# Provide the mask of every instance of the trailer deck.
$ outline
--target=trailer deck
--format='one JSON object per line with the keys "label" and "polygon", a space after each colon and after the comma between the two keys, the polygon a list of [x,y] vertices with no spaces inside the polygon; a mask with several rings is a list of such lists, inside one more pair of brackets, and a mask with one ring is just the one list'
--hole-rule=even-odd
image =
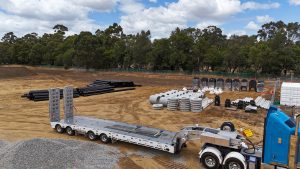
{"label": "trailer deck", "polygon": [[[84,130],[88,129],[92,130],[99,131],[99,130],[113,133],[118,133],[124,135],[135,137],[137,137],[141,139],[145,139],[151,141],[159,142],[160,143],[172,145],[176,140],[178,133],[160,129],[147,127],[143,126],[130,124],[119,122],[101,119],[92,118],[88,117],[80,116],[74,116],[74,117],[66,119],[67,120],[61,120],[59,124],[63,126],[71,126],[76,128],[77,129],[84,129]],[[52,122],[51,124],[53,129],[57,123],[56,122]]]}

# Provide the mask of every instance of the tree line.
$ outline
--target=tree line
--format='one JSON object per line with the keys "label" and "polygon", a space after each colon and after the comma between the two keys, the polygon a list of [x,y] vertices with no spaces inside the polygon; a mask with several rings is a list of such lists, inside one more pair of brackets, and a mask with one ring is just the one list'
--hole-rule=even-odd
{"label": "tree line", "polygon": [[53,27],[54,33],[46,33],[39,37],[37,33],[31,33],[27,34],[22,37],[18,37],[12,32],[6,33],[2,38],[0,44],[0,64],[50,65],[57,66],[64,66],[65,68],[78,67],[89,69],[132,68],[151,70],[170,70],[195,72],[200,71],[220,71],[233,73],[238,72],[252,72],[279,75],[291,72],[300,73],[300,24],[297,22],[287,24],[281,21],[263,24],[257,34],[251,36],[245,35],[241,36],[233,35],[229,37],[223,34],[222,30],[215,26],[209,26],[205,29],[191,28],[182,29],[178,28],[171,32],[170,36],[166,38],[151,40],[151,35],[150,31],[142,31],[136,34],[125,34],[121,26],[115,23],[104,30],[98,30],[94,33],[83,31],[78,34],[66,36],[68,29],[66,26],[57,24]]}

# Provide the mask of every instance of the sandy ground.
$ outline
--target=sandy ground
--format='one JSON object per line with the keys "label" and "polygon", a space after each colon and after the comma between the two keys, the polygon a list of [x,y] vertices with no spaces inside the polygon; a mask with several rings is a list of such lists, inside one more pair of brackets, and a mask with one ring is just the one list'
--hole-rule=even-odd
{"label": "sandy ground", "polygon": [[[84,71],[40,68],[12,66],[0,67],[0,140],[21,140],[33,138],[51,138],[72,139],[87,140],[87,138],[81,137],[70,137],[66,135],[57,134],[50,128],[48,114],[48,101],[35,102],[19,97],[24,93],[34,89],[46,89],[52,87],[62,87],[68,85],[72,85],[76,87],[84,86],[96,79],[114,79],[133,80],[135,83],[143,85],[135,90],[85,97],[75,98],[74,103],[77,110],[76,114],[93,117],[113,120],[169,130],[176,131],[185,126],[191,124],[198,124],[213,127],[219,127],[225,121],[232,121],[238,129],[243,128],[251,128],[254,132],[253,142],[257,142],[262,140],[264,111],[260,111],[256,114],[250,114],[243,111],[229,111],[221,107],[210,106],[201,113],[181,112],[172,112],[165,110],[157,111],[152,109],[148,101],[148,97],[153,94],[190,85],[193,77],[185,75],[136,73],[94,72],[88,72]],[[188,146],[178,155],[173,155],[130,144],[118,142],[110,145],[117,147],[123,152],[130,152],[141,151],[153,154],[150,156],[132,155],[122,158],[117,168],[123,169],[130,168],[202,168],[198,161],[198,153],[200,149],[200,141],[188,142]],[[226,92],[221,95],[222,104],[227,97],[232,100],[246,96],[255,98],[261,94],[253,92]]]}

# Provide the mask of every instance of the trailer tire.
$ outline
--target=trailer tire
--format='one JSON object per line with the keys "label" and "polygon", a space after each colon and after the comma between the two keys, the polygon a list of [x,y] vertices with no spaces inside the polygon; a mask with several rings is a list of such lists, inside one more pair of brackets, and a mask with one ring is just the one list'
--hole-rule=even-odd
{"label": "trailer tire", "polygon": [[205,168],[210,169],[218,169],[220,166],[220,162],[218,158],[215,154],[208,152],[207,152],[203,154],[200,161]]}
{"label": "trailer tire", "polygon": [[105,143],[109,143],[111,140],[106,134],[102,133],[100,136],[100,138],[101,142]]}
{"label": "trailer tire", "polygon": [[64,128],[60,127],[62,126],[58,124],[55,126],[55,131],[56,129],[57,133],[63,133],[64,132]]}
{"label": "trailer tire", "polygon": [[66,129],[66,133],[70,136],[71,136],[75,135],[75,131],[70,127],[67,127]]}
{"label": "trailer tire", "polygon": [[239,159],[235,158],[230,158],[228,159],[227,159],[225,164],[224,167],[226,169],[245,169],[243,164]]}
{"label": "trailer tire", "polygon": [[93,133],[95,132],[89,131],[87,134],[88,138],[93,141],[97,139],[97,136]]}
{"label": "trailer tire", "polygon": [[231,131],[231,132],[235,131],[235,127],[233,123],[229,122],[225,122],[221,125],[220,129],[224,131]]}

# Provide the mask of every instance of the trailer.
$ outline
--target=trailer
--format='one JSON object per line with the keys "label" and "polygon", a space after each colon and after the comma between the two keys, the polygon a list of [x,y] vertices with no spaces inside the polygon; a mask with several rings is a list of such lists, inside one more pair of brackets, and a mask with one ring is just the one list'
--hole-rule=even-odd
{"label": "trailer", "polygon": [[121,141],[143,146],[152,148],[164,151],[171,153],[178,153],[186,142],[186,136],[184,136],[182,132],[175,132],[142,126],[113,121],[80,116],[73,116],[73,109],[73,91],[71,87],[65,87],[64,90],[64,111],[65,119],[60,120],[60,98],[58,89],[50,89],[49,92],[50,96],[49,107],[50,119],[51,127],[59,133],[66,133],[71,136],[77,134],[82,134],[87,136],[90,140],[94,140],[99,139],[104,143],[114,142],[117,141]]}

